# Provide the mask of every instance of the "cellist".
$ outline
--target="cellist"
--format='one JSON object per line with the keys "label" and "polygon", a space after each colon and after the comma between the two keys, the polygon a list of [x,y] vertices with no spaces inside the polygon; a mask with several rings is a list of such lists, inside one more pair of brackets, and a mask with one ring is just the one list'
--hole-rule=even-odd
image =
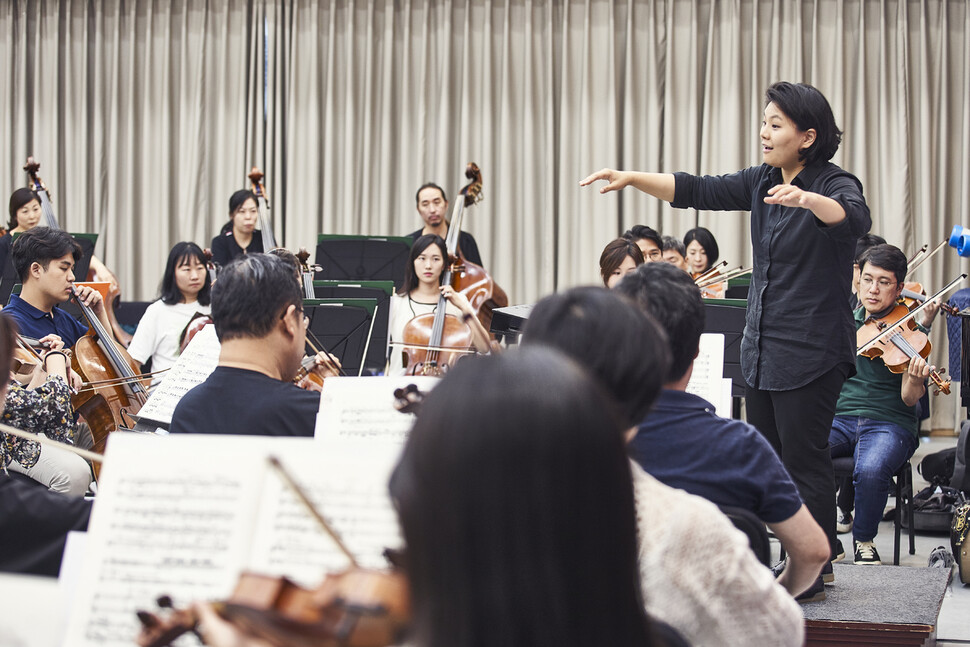
{"label": "cellist", "polygon": [[[437,235],[430,234],[419,237],[412,247],[405,270],[405,280],[402,289],[392,297],[389,328],[389,339],[392,344],[404,342],[404,328],[410,320],[420,315],[435,312],[440,298],[443,294],[448,301],[446,313],[464,320],[465,324],[470,327],[475,348],[483,354],[490,351],[488,334],[465,296],[448,285],[441,285],[442,276],[449,257],[445,241]],[[388,375],[400,374],[404,369],[401,348],[392,345]]]}
{"label": "cellist", "polygon": [[[433,234],[438,236],[443,240],[447,240],[449,228],[449,223],[446,217],[448,211],[449,203],[443,189],[432,181],[421,185],[416,194],[417,210],[424,223],[424,227],[409,234],[415,242],[422,236]],[[474,237],[463,229],[458,236],[458,248],[466,260],[479,266],[483,267],[481,257]]]}

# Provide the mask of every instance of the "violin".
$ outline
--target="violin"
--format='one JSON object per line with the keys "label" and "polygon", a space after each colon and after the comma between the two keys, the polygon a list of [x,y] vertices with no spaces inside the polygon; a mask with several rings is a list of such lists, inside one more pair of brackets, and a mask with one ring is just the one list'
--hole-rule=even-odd
{"label": "violin", "polygon": [[125,418],[131,414],[136,414],[148,399],[147,385],[139,374],[140,367],[112,337],[93,310],[79,298],[76,287],[72,285],[72,296],[87,320],[93,333],[82,337],[75,345],[72,360],[72,368],[86,384],[103,380],[114,380],[113,384],[85,390],[73,396],[72,403],[76,411],[83,416],[90,427],[95,443],[92,449],[103,454],[108,434],[122,426],[132,426]]}
{"label": "violin", "polygon": [[[919,356],[925,359],[929,356],[932,346],[926,334],[918,329],[916,322],[909,315],[911,311],[906,305],[899,304],[881,318],[868,317],[863,325],[857,332],[857,346],[862,349],[882,334],[882,339],[858,353],[872,360],[880,356],[891,373],[900,374],[905,372],[913,358]],[[950,380],[943,377],[946,369],[942,368],[930,372],[929,378],[935,386],[934,394],[950,393]]]}
{"label": "violin", "polygon": [[[212,606],[219,616],[245,633],[279,647],[386,647],[399,644],[411,619],[407,579],[401,573],[352,568],[326,577],[316,589],[301,588],[287,578],[243,572],[231,597]],[[143,610],[137,613],[142,629],[136,642],[142,647],[165,647],[181,635],[190,632],[200,635],[199,618],[194,609],[174,610],[167,619]],[[171,599],[163,595],[158,601],[160,608],[172,608]]]}
{"label": "violin", "polygon": [[272,227],[266,214],[270,210],[269,198],[262,180],[264,175],[257,167],[253,166],[248,176],[251,183],[251,190],[257,199],[257,205],[259,216],[259,226],[262,237],[263,252],[268,252],[277,247]]}
{"label": "violin", "polygon": [[[405,359],[406,375],[439,376],[463,356],[474,351],[474,340],[472,330],[459,318],[446,312],[448,300],[441,294],[435,312],[416,316],[407,323],[402,334]],[[466,166],[466,175],[471,181],[458,192],[463,198],[456,203],[454,216],[450,224],[446,244],[448,250],[455,249],[460,229],[461,215],[465,206],[471,206],[477,202],[482,188],[481,172],[473,162]],[[456,257],[445,269],[441,284],[451,284],[454,267],[464,267]]]}

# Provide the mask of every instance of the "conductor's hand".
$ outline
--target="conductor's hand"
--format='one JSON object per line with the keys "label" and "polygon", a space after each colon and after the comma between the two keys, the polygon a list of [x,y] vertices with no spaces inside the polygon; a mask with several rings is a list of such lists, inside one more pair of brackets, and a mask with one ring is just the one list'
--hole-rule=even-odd
{"label": "conductor's hand", "polygon": [[599,189],[600,193],[605,193],[620,190],[629,185],[631,181],[631,173],[605,168],[592,174],[580,181],[580,186],[587,186],[598,180],[606,180],[607,184]]}
{"label": "conductor's hand", "polygon": [[768,190],[768,195],[764,198],[764,202],[768,204],[777,204],[788,207],[794,207],[812,210],[818,194],[806,191],[794,185],[788,184],[780,184],[773,187]]}

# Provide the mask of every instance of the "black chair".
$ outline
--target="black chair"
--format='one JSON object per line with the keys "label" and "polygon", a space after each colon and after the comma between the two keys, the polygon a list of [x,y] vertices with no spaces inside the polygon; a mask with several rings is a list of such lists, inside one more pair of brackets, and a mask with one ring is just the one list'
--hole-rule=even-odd
{"label": "black chair", "polygon": [[[903,508],[905,506],[908,520],[913,518],[913,487],[912,466],[908,459],[894,475],[895,485],[894,541],[893,565],[899,565],[900,557],[900,540],[902,524]],[[854,460],[852,456],[833,458],[833,464],[836,481],[840,481],[844,478],[852,478],[854,467]],[[913,523],[909,523],[908,531],[909,539],[909,555],[915,554],[915,537]]]}
{"label": "black chair", "polygon": [[769,536],[765,524],[752,512],[744,508],[722,505],[718,505],[719,509],[731,520],[733,524],[747,536],[751,548],[755,555],[761,563],[770,568],[771,564]]}

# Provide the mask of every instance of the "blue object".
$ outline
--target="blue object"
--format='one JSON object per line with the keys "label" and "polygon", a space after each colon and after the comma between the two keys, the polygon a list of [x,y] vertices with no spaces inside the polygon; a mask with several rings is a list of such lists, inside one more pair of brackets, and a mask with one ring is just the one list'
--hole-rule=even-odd
{"label": "blue object", "polygon": [[961,257],[970,257],[970,229],[956,224],[951,232],[948,242],[950,246],[955,248]]}

